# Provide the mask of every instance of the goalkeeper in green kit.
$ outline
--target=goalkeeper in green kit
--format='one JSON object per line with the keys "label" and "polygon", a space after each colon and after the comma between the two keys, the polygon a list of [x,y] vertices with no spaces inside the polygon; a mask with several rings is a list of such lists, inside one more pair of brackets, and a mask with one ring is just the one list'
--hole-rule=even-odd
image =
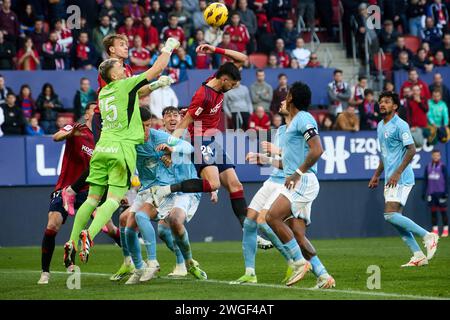
{"label": "goalkeeper in green kit", "polygon": [[[130,177],[136,167],[136,145],[144,143],[144,132],[139,109],[139,97],[146,95],[160,87],[170,85],[172,80],[166,76],[161,76],[158,80],[148,84],[149,81],[159,76],[168,64],[173,50],[178,48],[180,44],[175,38],[169,38],[162,49],[159,57],[150,69],[136,76],[126,78],[125,69],[118,59],[106,59],[99,67],[99,73],[107,84],[99,93],[99,105],[103,123],[101,136],[95,148],[90,163],[90,172],[87,182],[90,184],[88,198],[78,210],[69,241],[64,245],[64,261],[66,268],[74,264],[78,241],[81,240],[80,257],[81,261],[85,263],[88,261],[89,251],[93,244],[93,239],[110,219],[128,190],[130,183]],[[87,230],[83,230],[86,226],[92,213],[97,209],[96,216]],[[97,207],[107,187],[108,191],[106,200],[101,206]]]}

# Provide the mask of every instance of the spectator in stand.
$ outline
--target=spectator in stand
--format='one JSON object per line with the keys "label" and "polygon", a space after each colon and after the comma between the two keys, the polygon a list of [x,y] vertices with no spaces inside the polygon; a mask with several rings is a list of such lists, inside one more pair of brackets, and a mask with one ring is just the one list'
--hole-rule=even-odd
{"label": "spectator in stand", "polygon": [[138,29],[134,27],[134,21],[132,17],[126,17],[124,21],[124,25],[119,28],[118,31],[119,34],[123,34],[127,36],[129,44],[134,42],[134,37],[137,33],[138,35]]}
{"label": "spectator in stand", "polygon": [[400,98],[403,98],[402,93],[404,87],[411,87],[415,85],[419,86],[421,90],[421,96],[427,100],[431,98],[431,95],[427,84],[423,81],[419,79],[419,75],[417,70],[415,69],[411,69],[408,73],[408,80],[406,80],[403,84],[401,88],[401,94]]}
{"label": "spectator in stand", "polygon": [[49,39],[43,46],[42,57],[43,55],[42,70],[65,70],[65,61],[64,61],[67,56],[62,45],[58,43],[58,34],[54,31],[49,34]]}
{"label": "spectator in stand", "polygon": [[140,73],[147,70],[149,66],[151,55],[150,51],[144,48],[142,38],[137,34],[134,38],[134,46],[130,49],[129,54],[130,64],[134,74]]}
{"label": "spectator in stand", "polygon": [[57,36],[58,44],[59,44],[63,47],[65,52],[69,52],[72,46],[74,40],[70,29],[66,28],[64,21],[60,19],[59,19],[55,21],[54,26],[54,32],[56,32]]}
{"label": "spectator in stand", "polygon": [[62,129],[67,125],[71,123],[71,118],[64,116],[58,116],[55,123],[56,123],[56,131],[58,131]]}
{"label": "spectator in stand", "polygon": [[144,48],[145,48],[151,52],[154,52],[157,48],[159,44],[159,36],[157,28],[152,25],[152,21],[150,17],[148,16],[144,16],[142,22],[140,33],[142,35],[142,39]]}
{"label": "spectator in stand", "polygon": [[410,0],[410,2],[407,8],[407,10],[406,14],[408,18],[409,26],[409,33],[414,36],[420,37],[420,36],[422,29],[422,18],[425,14],[425,10],[426,0]]}
{"label": "spectator in stand", "polygon": [[[206,0],[201,0],[197,3],[199,3],[199,10],[192,13],[193,26],[195,30],[201,29],[205,32],[209,27],[204,18],[203,11],[207,8],[207,4]],[[216,46],[213,44],[212,44],[212,45]]]}
{"label": "spectator in stand", "polygon": [[297,59],[293,58],[291,58],[290,63],[290,68],[293,69],[300,69],[300,65]]}
{"label": "spectator in stand", "polygon": [[149,11],[149,15],[152,21],[153,25],[157,28],[159,33],[161,33],[163,28],[166,26],[167,20],[167,14],[159,9],[161,8],[160,3],[158,0],[152,0],[151,5],[151,10]]}
{"label": "spectator in stand", "polygon": [[398,32],[394,29],[394,23],[390,20],[385,20],[383,26],[384,26],[380,33],[380,45],[384,52],[387,53],[392,53],[395,48],[398,36]]}
{"label": "spectator in stand", "polygon": [[174,15],[178,17],[178,25],[183,28],[186,39],[188,39],[191,37],[192,19],[192,14],[187,10],[183,7],[183,3],[182,0],[175,0],[173,9],[170,13],[169,15]]}
{"label": "spectator in stand", "polygon": [[49,37],[48,33],[44,31],[44,21],[40,19],[35,20],[34,29],[29,35],[33,42],[35,48],[40,56],[42,56],[42,52],[44,43],[46,42]]}
{"label": "spectator in stand", "polygon": [[[231,40],[231,36],[229,33],[225,32],[224,31],[222,38],[222,42],[217,46],[220,48],[224,49],[228,49],[232,50],[239,51],[239,50],[236,44],[234,44]],[[223,55],[217,55],[221,60],[220,59],[220,64],[222,64],[226,62],[231,61],[230,59]]]}
{"label": "spectator in stand", "polygon": [[204,39],[204,33],[202,29],[198,29],[195,34],[195,39],[193,43],[189,46],[188,54],[190,55],[194,62],[195,69],[210,69],[212,61],[211,56],[210,54],[205,53],[201,51],[197,53],[196,49],[199,45],[204,44],[206,43]]}
{"label": "spectator in stand", "polygon": [[449,124],[449,111],[446,103],[442,100],[442,96],[441,91],[438,89],[432,92],[432,98],[428,102],[429,110],[427,114],[428,122],[431,127],[431,137],[435,136],[438,141],[447,140],[447,128]]}
{"label": "spectator in stand", "polygon": [[105,0],[102,7],[101,7],[99,15],[100,17],[107,16],[110,18],[110,22],[113,29],[115,29],[119,23],[120,19],[120,15],[118,11],[113,5],[112,0]]}
{"label": "spectator in stand", "polygon": [[[212,27],[208,27],[205,32],[205,39],[206,43],[210,44],[214,46],[219,46],[219,45],[222,41],[223,35],[224,35],[223,31],[219,28]],[[231,37],[230,40],[231,42]]]}
{"label": "spectator in stand", "polygon": [[411,133],[413,137],[416,147],[422,147],[424,143],[424,129],[427,129],[428,124],[427,114],[429,109],[428,106],[427,99],[424,98],[421,93],[420,85],[416,84],[412,86],[412,98],[406,100],[406,104],[405,108],[407,121],[411,128]]}
{"label": "spectator in stand", "polygon": [[170,62],[169,67],[171,67],[179,70],[178,78],[177,81],[180,82],[187,80],[188,78],[186,70],[188,69],[192,69],[194,66],[192,59],[186,52],[186,51],[183,47],[179,47],[181,48],[178,48],[176,54],[173,54],[170,58]]}
{"label": "spectator in stand", "polygon": [[200,10],[199,1],[197,0],[182,0],[184,8],[191,13],[195,12]]}
{"label": "spectator in stand", "polygon": [[367,77],[365,76],[360,75],[359,77],[358,75],[358,83],[352,88],[351,97],[349,101],[350,104],[356,107],[357,107],[362,104],[365,98],[365,91],[367,88],[368,84]]}
{"label": "spectator in stand", "polygon": [[63,111],[63,107],[60,101],[58,95],[54,91],[53,86],[49,83],[45,83],[43,86],[42,91],[38,97],[37,102],[36,100],[37,109],[41,116],[40,123],[46,134],[54,134],[57,130],[56,123],[58,112]]}
{"label": "spectator in stand", "polygon": [[405,50],[404,52],[401,52],[398,59],[396,60],[395,60],[393,69],[397,71],[400,70],[408,71],[409,70],[413,67],[413,65],[409,59],[408,54]]}
{"label": "spectator in stand", "polygon": [[370,40],[367,48],[369,55],[373,55],[379,51],[379,46],[378,37],[376,32],[374,28],[370,27],[369,23],[372,23],[372,17],[370,17],[368,11],[368,7],[366,3],[361,3],[358,8],[358,14],[356,17],[355,21],[357,25],[355,32],[357,52],[360,59],[363,65],[366,65],[366,48],[365,44],[366,42],[366,38]]}
{"label": "spectator in stand", "polygon": [[249,35],[249,42],[247,46],[247,50],[250,54],[254,51],[255,35],[257,31],[257,19],[255,14],[252,10],[248,8],[248,4],[247,0],[237,0],[237,6],[238,8],[237,12],[240,17],[240,22],[247,27]]}
{"label": "spectator in stand", "polygon": [[360,121],[358,117],[355,113],[355,107],[352,105],[348,105],[348,107],[341,113],[337,116],[334,130],[342,131],[357,132],[360,130]]}
{"label": "spectator in stand", "polygon": [[0,75],[0,105],[5,103],[6,101],[7,94],[12,93],[13,93],[12,89],[11,88],[6,86],[5,84],[5,80],[3,75]]}
{"label": "spectator in stand", "polygon": [[81,32],[79,36],[78,41],[72,48],[71,57],[72,55],[72,65],[74,69],[81,70],[90,70],[95,69],[96,61],[97,63],[97,58],[96,51],[94,47],[89,41],[88,32]]}
{"label": "spectator in stand", "polygon": [[37,70],[40,64],[40,60],[38,52],[34,48],[31,38],[26,37],[23,48],[21,48],[17,54],[17,70],[33,71]]}
{"label": "spectator in stand", "polygon": [[433,52],[431,50],[430,46],[428,42],[422,42],[420,46],[420,48],[425,50],[427,57],[432,58],[433,56]]}
{"label": "spectator in stand", "polygon": [[265,71],[262,69],[258,69],[256,72],[256,81],[251,85],[250,90],[253,106],[254,110],[258,106],[262,106],[266,113],[270,113],[270,106],[272,101],[273,95],[273,89],[265,80]]}
{"label": "spectator in stand", "polygon": [[289,56],[285,50],[284,43],[283,39],[280,38],[276,40],[276,48],[275,53],[277,56],[278,61],[281,68],[288,68],[290,64],[290,60]]}
{"label": "spectator in stand", "polygon": [[313,31],[315,27],[315,1],[313,0],[303,0],[298,2],[298,11],[299,19],[303,17],[306,27]]}
{"label": "spectator in stand", "polygon": [[247,27],[240,22],[240,15],[236,12],[234,12],[231,17],[231,24],[225,26],[224,33],[229,33],[231,37],[231,43],[237,46],[237,51],[241,52],[246,53],[246,47],[250,40],[250,36]]}
{"label": "spectator in stand", "polygon": [[31,89],[29,85],[25,84],[21,86],[19,94],[17,97],[17,103],[20,108],[21,109],[24,116],[27,120],[31,118],[35,113],[36,109],[36,104],[33,98],[32,99]]}
{"label": "spectator in stand", "polygon": [[0,137],[4,136],[3,135],[2,126],[5,120],[4,112],[2,108],[0,106]]}
{"label": "spectator in stand", "polygon": [[311,51],[305,48],[304,47],[305,44],[303,39],[299,36],[296,40],[296,48],[292,51],[291,56],[291,57],[296,59],[299,62],[300,68],[305,68],[305,66],[309,63],[311,54]]}
{"label": "spectator in stand", "polygon": [[395,87],[393,83],[394,82],[388,81],[386,81],[383,87],[383,91],[386,92],[395,92]]}
{"label": "spectator in stand", "polygon": [[88,34],[89,39],[92,39],[92,34],[93,28],[90,28],[87,23],[87,19],[85,17],[81,17],[80,22],[80,28],[78,29],[79,28],[72,29],[72,36],[75,42],[78,41],[80,34],[84,32]]}
{"label": "spectator in stand", "polygon": [[334,70],[334,80],[328,84],[327,91],[330,102],[329,109],[329,113],[335,116],[342,112],[347,108],[349,100],[351,96],[351,90],[348,84],[343,81],[343,71],[338,69]]}
{"label": "spectator in stand", "polygon": [[21,33],[27,35],[25,36],[29,36],[32,31],[33,31],[35,22],[36,20],[36,16],[32,5],[30,4],[26,4],[25,9],[19,16],[20,28]]}
{"label": "spectator in stand", "polygon": [[436,23],[436,25],[439,29],[444,30],[448,29],[449,25],[449,14],[447,5],[440,0],[434,0],[434,3],[431,4],[429,8],[429,12],[431,16]]}
{"label": "spectator in stand", "polygon": [[4,118],[4,122],[1,127],[2,130],[5,135],[19,135],[23,134],[26,122],[21,109],[17,106],[16,101],[16,96],[12,93],[8,93],[6,98],[6,102],[0,106],[3,110]]}
{"label": "spectator in stand", "polygon": [[434,51],[441,46],[442,42],[442,38],[443,34],[441,29],[435,26],[433,18],[429,17],[427,18],[426,19],[426,25],[425,29],[422,29],[421,34],[421,38],[423,42],[428,42],[430,45],[431,50]]}
{"label": "spectator in stand", "polygon": [[364,99],[362,103],[358,107],[359,114],[360,120],[360,130],[376,130],[378,123],[381,119],[379,111],[379,107],[378,103],[374,100],[374,91],[370,89],[366,89],[364,92]]}
{"label": "spectator in stand", "polygon": [[407,34],[409,25],[406,15],[407,4],[408,5],[407,0],[386,0],[379,3],[382,7],[383,16],[385,20],[389,20],[393,22],[395,28],[396,30],[400,25],[404,34]]}
{"label": "spectator in stand", "polygon": [[292,9],[292,0],[281,0],[273,1],[273,0],[268,2],[267,6],[270,19],[270,21],[273,27],[273,30],[278,38],[280,36],[284,26],[285,20],[289,15]]}
{"label": "spectator in stand", "polygon": [[263,106],[257,106],[254,111],[251,115],[249,119],[249,124],[248,128],[251,129],[258,131],[256,132],[263,131],[268,131],[270,128],[270,119],[268,115],[267,115]]}
{"label": "spectator in stand", "polygon": [[423,72],[431,72],[433,69],[433,60],[428,57],[425,49],[421,48],[420,48],[417,53],[417,54],[414,58],[413,63],[414,67],[421,70]]}
{"label": "spectator in stand", "polygon": [[179,102],[175,92],[170,86],[166,86],[157,89],[157,90],[151,92],[149,102],[149,106],[151,113],[161,120],[163,119],[162,111],[163,111],[165,107],[172,106],[178,108]]}
{"label": "spectator in stand", "polygon": [[442,50],[438,50],[435,55],[434,60],[433,58],[433,63],[435,67],[445,67],[449,65],[445,59],[444,53]]}
{"label": "spectator in stand", "polygon": [[105,15],[100,18],[100,24],[93,30],[92,43],[94,47],[96,52],[96,56],[99,57],[106,58],[107,56],[105,51],[104,53],[103,40],[107,35],[114,34],[115,32],[114,28],[112,27],[110,17],[107,15]]}
{"label": "spectator in stand", "polygon": [[334,130],[334,118],[332,115],[328,114],[326,114],[323,118],[321,123],[320,126],[320,130],[323,131],[330,131]]}
{"label": "spectator in stand", "polygon": [[232,129],[239,129],[246,130],[248,129],[249,121],[250,116],[253,111],[253,108],[249,91],[247,87],[238,82],[236,87],[228,91],[224,94],[223,105],[223,109],[226,115],[231,121]]}
{"label": "spectator in stand", "polygon": [[136,26],[139,25],[142,20],[142,19],[145,14],[144,8],[143,7],[139,5],[138,0],[131,0],[130,3],[126,4],[123,8],[122,12],[125,18],[126,17],[131,17],[133,20]]}
{"label": "spectator in stand", "polygon": [[411,87],[405,87],[401,93],[404,96],[402,97],[404,98],[400,99],[400,107],[398,110],[398,114],[400,118],[407,122],[408,122],[407,113],[408,102],[411,98],[412,100],[412,91]]}
{"label": "spectator in stand", "polygon": [[272,54],[269,55],[268,63],[267,68],[272,69],[282,68],[278,61],[277,55],[272,53]]}
{"label": "spectator in stand", "polygon": [[11,0],[3,0],[2,6],[0,9],[0,31],[2,31],[4,35],[5,40],[15,44],[18,37],[19,37],[20,31],[19,23],[17,15],[11,10]]}
{"label": "spectator in stand", "polygon": [[439,49],[440,51],[441,49],[444,53],[445,59],[446,61],[450,61],[450,33],[445,33],[444,36],[441,46]]}
{"label": "spectator in stand", "polygon": [[78,121],[85,112],[86,106],[92,101],[97,101],[97,95],[95,91],[91,87],[89,78],[84,77],[80,79],[80,87],[77,91],[74,97],[73,102],[75,120]]}
{"label": "spectator in stand", "polygon": [[184,31],[179,25],[178,27],[178,16],[176,15],[171,14],[168,19],[169,25],[164,27],[161,32],[161,40],[165,42],[169,37],[172,37],[178,40],[185,49],[186,47],[186,39]]}
{"label": "spectator in stand", "polygon": [[308,65],[307,63],[306,68],[323,68],[323,67],[320,62],[316,53],[312,53],[309,60]]}
{"label": "spectator in stand", "polygon": [[443,78],[441,74],[440,73],[436,73],[435,75],[434,73],[433,83],[429,86],[429,90],[432,92],[436,90],[436,89],[440,90],[442,94],[442,98],[448,107],[450,106],[450,91],[448,87],[443,83]]}
{"label": "spectator in stand", "polygon": [[14,63],[13,59],[14,59],[16,53],[16,49],[13,43],[5,41],[3,32],[1,30],[0,33],[0,70],[12,70],[14,67]]}
{"label": "spectator in stand", "polygon": [[272,118],[271,127],[271,129],[273,129],[277,130],[283,123],[283,119],[281,115],[279,114],[274,114]]}
{"label": "spectator in stand", "polygon": [[278,75],[278,86],[273,92],[273,96],[272,101],[270,107],[270,111],[272,115],[279,113],[280,106],[283,101],[285,100],[289,89],[288,84],[288,78],[286,74],[282,73]]}
{"label": "spectator in stand", "polygon": [[45,133],[43,129],[39,126],[38,120],[36,116],[32,116],[25,128],[25,134],[29,136],[43,136]]}
{"label": "spectator in stand", "polygon": [[392,50],[393,59],[396,60],[398,59],[401,52],[406,51],[408,55],[409,60],[411,60],[412,59],[414,55],[411,50],[408,49],[405,44],[405,39],[403,36],[399,36],[397,39],[395,48]]}

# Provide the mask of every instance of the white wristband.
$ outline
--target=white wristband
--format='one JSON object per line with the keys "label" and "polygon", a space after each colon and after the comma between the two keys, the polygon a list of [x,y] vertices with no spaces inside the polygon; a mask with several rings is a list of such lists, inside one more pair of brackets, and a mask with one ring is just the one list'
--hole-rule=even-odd
{"label": "white wristband", "polygon": [[268,163],[271,165],[273,165],[274,158],[270,157],[268,157]]}
{"label": "white wristband", "polygon": [[298,168],[295,172],[300,176],[304,175],[304,173],[299,169]]}

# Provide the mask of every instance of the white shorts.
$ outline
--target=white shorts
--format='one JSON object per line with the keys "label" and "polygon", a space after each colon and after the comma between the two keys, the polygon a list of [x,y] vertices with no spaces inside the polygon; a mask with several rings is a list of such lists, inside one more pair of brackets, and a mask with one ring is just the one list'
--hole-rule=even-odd
{"label": "white shorts", "polygon": [[[188,222],[192,219],[196,212],[198,208],[200,201],[201,197],[201,193],[174,193],[169,195],[165,198],[157,209],[158,213],[156,220],[164,220],[169,214],[172,209],[175,208],[181,209],[186,215],[186,222]],[[152,201],[152,199],[149,200]]]}
{"label": "white shorts", "polygon": [[269,210],[271,206],[275,200],[279,195],[284,188],[284,184],[276,183],[272,181],[267,180],[254,196],[248,208],[259,212],[262,210]]}
{"label": "white shorts", "polygon": [[146,202],[152,203],[153,199],[152,197],[151,190],[149,189],[145,189],[147,190],[140,191],[136,196],[133,203],[130,208],[130,211],[134,213],[136,213],[144,204]]}
{"label": "white shorts", "polygon": [[315,199],[319,193],[320,187],[317,177],[314,173],[307,173],[302,175],[299,181],[296,185],[295,188],[290,190],[283,186],[281,193],[283,195],[291,202],[291,207],[292,215],[296,218],[303,219],[308,226],[311,222],[311,210],[312,204]]}
{"label": "white shorts", "polygon": [[384,192],[385,202],[395,202],[400,203],[403,207],[406,204],[409,194],[412,189],[413,185],[400,185],[398,184],[394,187],[389,187],[385,186],[384,188]]}

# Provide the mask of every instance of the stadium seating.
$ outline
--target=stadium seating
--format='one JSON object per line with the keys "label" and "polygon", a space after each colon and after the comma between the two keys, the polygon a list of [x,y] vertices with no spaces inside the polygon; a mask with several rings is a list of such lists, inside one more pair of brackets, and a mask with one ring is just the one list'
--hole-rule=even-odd
{"label": "stadium seating", "polygon": [[404,35],[405,41],[405,46],[414,53],[416,53],[419,48],[420,48],[421,42],[420,38],[410,35],[406,35],[405,37]]}
{"label": "stadium seating", "polygon": [[260,53],[254,53],[249,55],[249,62],[254,65],[258,68],[264,68],[266,65],[267,67],[268,59],[268,58],[266,54]]}

